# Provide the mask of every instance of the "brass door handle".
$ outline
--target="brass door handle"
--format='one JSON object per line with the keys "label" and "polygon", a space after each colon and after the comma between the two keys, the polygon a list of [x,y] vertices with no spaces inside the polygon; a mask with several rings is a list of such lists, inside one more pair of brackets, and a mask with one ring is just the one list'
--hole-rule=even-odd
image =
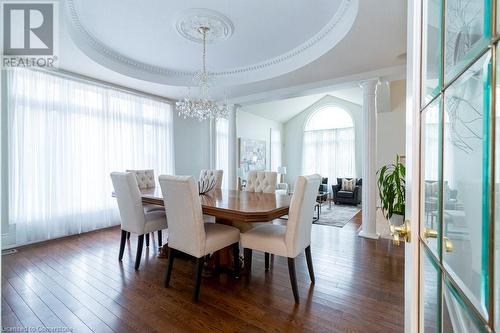
{"label": "brass door handle", "polygon": [[410,243],[411,239],[410,223],[407,219],[402,225],[398,226],[390,225],[390,232],[393,237],[393,242],[395,245],[399,245],[402,240]]}
{"label": "brass door handle", "polygon": [[[438,237],[438,233],[436,230],[428,228],[424,228],[424,235],[423,233],[424,238],[436,238]],[[453,244],[449,238],[445,237],[443,237],[444,245],[445,243],[445,248],[446,252],[452,252],[453,250]]]}

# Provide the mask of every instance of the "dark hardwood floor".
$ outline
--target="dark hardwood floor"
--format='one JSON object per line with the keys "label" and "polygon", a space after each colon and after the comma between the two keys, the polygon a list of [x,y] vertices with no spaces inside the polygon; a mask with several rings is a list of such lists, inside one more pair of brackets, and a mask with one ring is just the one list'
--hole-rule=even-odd
{"label": "dark hardwood floor", "polygon": [[20,248],[18,253],[2,256],[2,324],[4,329],[11,327],[34,327],[71,328],[73,332],[189,332],[199,331],[250,332],[272,331],[279,332],[402,332],[404,315],[403,283],[404,263],[403,247],[396,247],[386,240],[375,241],[359,238],[356,233],[361,217],[357,216],[343,228],[313,225],[312,240],[312,254],[316,276],[316,285],[310,285],[305,256],[300,254],[296,264],[301,304],[295,305],[289,279],[286,258],[275,257],[270,271],[265,272],[264,254],[254,251],[252,272],[249,282],[243,277],[237,281],[225,274],[203,278],[199,303],[192,303],[195,264],[188,259],[176,260],[169,289],[162,288],[167,259],[156,259],[158,251],[153,240],[149,249],[145,250],[139,271],[134,270],[136,237],[132,237],[126,247],[123,262],[118,261],[120,230],[115,228],[65,238]]}

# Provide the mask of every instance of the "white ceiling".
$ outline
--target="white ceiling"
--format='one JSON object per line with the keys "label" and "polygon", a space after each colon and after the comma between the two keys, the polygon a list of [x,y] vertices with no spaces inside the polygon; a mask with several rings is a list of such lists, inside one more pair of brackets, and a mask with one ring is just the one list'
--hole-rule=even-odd
{"label": "white ceiling", "polygon": [[283,123],[288,121],[327,95],[333,96],[360,105],[362,104],[362,90],[358,87],[353,87],[325,93],[304,96],[273,101],[269,102],[243,106],[240,110],[262,117]]}
{"label": "white ceiling", "polygon": [[[336,44],[330,45],[331,49],[319,58],[311,57],[309,63],[288,73],[272,78],[251,83],[242,84],[236,83],[228,87],[213,87],[212,92],[215,97],[227,94],[230,100],[256,94],[278,92],[289,88],[355,75],[361,76],[365,73],[385,68],[394,68],[405,64],[406,36],[406,2],[399,0],[385,0],[382,6],[378,0],[364,0],[359,2],[358,12],[353,25],[345,37]],[[68,26],[67,12],[61,9],[59,67],[62,69],[177,100],[186,94],[186,88],[137,79],[138,73],[133,69],[127,67],[110,69],[100,64],[105,56],[98,55],[91,58],[77,46],[70,34],[72,28]],[[121,3],[126,10],[130,10],[131,4],[135,4],[134,21],[147,21],[155,6],[174,6],[174,2],[154,0],[142,1],[140,6],[133,0],[120,1],[116,0],[96,3],[93,5],[100,10],[108,20],[111,28],[116,34],[115,39],[124,41],[129,37],[138,40],[133,31],[121,30],[114,26],[123,27],[129,23],[136,27],[136,24],[125,19],[131,12],[123,13]],[[224,1],[225,10],[219,2],[200,1],[182,1],[182,3],[195,3],[199,6],[218,9],[223,15],[239,12],[242,17],[251,2]],[[126,56],[137,57],[144,61],[160,61],[162,57],[158,53],[153,43],[142,43],[140,47],[120,50],[131,53]],[[247,15],[244,20],[240,17],[231,17],[235,27],[232,39],[237,40],[238,22],[244,22],[255,27],[263,25],[268,27],[273,23],[264,22],[259,15]],[[186,58],[184,65],[195,67],[200,65],[199,52],[178,52],[177,43],[172,46],[179,58]],[[152,39],[158,43],[157,29],[161,28],[158,22],[153,25],[143,25],[140,35],[144,39]],[[249,39],[242,47],[242,53],[248,50],[267,48],[262,42]],[[222,51],[217,58],[218,66],[228,63],[238,65],[237,61],[232,60],[232,54]],[[281,19],[293,23],[289,26],[302,28],[302,21],[285,10]],[[270,55],[278,53],[294,43],[287,41],[280,47],[270,48]],[[301,36],[305,38],[326,21],[326,14],[317,19],[323,23],[316,25]],[[174,23],[165,21],[164,30],[175,30]],[[314,14],[314,9],[303,8],[305,18]],[[325,3],[332,2],[315,0],[317,7],[324,9]],[[281,40],[275,34],[266,44]],[[111,44],[111,38],[103,33],[102,38],[108,38]],[[335,12],[335,5],[327,13]],[[218,44],[223,49],[225,41]],[[308,0],[306,7],[313,7]],[[97,0],[85,0],[85,2],[97,2]],[[335,0],[334,4],[338,5],[340,0]],[[102,25],[94,27],[102,30]],[[163,11],[157,15],[166,15]],[[295,17],[294,21],[286,18]],[[266,55],[261,52],[258,57]],[[191,42],[196,49],[197,44]],[[67,3],[72,0],[63,0]]]}

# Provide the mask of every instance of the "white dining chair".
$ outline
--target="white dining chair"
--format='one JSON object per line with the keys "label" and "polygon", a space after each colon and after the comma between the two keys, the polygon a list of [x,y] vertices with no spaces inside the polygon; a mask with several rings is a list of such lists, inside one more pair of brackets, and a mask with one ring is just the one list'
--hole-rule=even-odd
{"label": "white dining chair", "polygon": [[[247,182],[245,187],[245,191],[249,192],[264,193],[271,193],[276,194],[277,172],[263,171],[249,171],[247,175]],[[246,223],[237,221],[233,221],[233,225],[241,231],[239,232],[245,232],[264,223],[261,222],[251,223]]]}
{"label": "white dining chair", "polygon": [[245,187],[245,191],[252,192],[275,193],[276,189],[277,179],[277,172],[265,171],[249,171],[247,177],[247,182]]}
{"label": "white dining chair", "polygon": [[[135,170],[129,169],[125,172],[130,172],[134,174],[136,178],[139,189],[143,190],[144,189],[155,189],[155,177],[153,169],[141,169]],[[164,207],[160,205],[151,204],[147,204],[143,203],[143,208],[146,213],[153,211],[164,211]],[[161,249],[162,243],[162,232],[158,230],[158,244]],[[146,247],[149,247],[149,234],[146,234],[145,237],[146,243]],[[127,238],[130,239],[130,233],[128,233]]]}
{"label": "white dining chair", "polygon": [[[220,190],[222,186],[223,176],[223,170],[213,170],[203,169],[200,171],[199,180],[200,182],[208,180],[215,177],[215,181],[216,180],[214,189],[218,189]],[[215,223],[215,217],[213,216],[208,215],[204,214],[203,217],[204,222]]]}
{"label": "white dining chair", "polygon": [[241,234],[241,244],[244,250],[245,269],[249,275],[251,270],[252,250],[263,251],[266,255],[266,271],[269,261],[268,254],[283,256],[288,258],[288,265],[290,278],[295,302],[299,304],[299,298],[295,268],[295,258],[305,249],[307,264],[311,281],[314,285],[315,281],[310,248],[312,221],[318,188],[321,180],[320,175],[311,175],[309,176],[299,176],[295,185],[295,190],[291,199],[289,211],[289,217],[286,225],[281,225],[265,223]]}
{"label": "white dining chair", "polygon": [[154,210],[154,211],[145,212],[143,208],[141,195],[139,189],[135,175],[129,172],[112,172],[111,177],[118,204],[121,220],[121,239],[119,256],[119,260],[122,261],[123,254],[128,232],[138,234],[138,241],[135,265],[136,271],[139,267],[142,255],[142,251],[144,240],[144,235],[157,231],[160,236],[162,230],[168,228],[165,211]]}
{"label": "white dining chair", "polygon": [[223,170],[215,170],[201,169],[199,177],[199,181],[206,180],[215,177],[216,182],[215,185],[214,189],[221,189],[222,185],[223,177]]}
{"label": "white dining chair", "polygon": [[232,245],[234,253],[234,268],[235,276],[239,277],[239,230],[231,226],[214,223],[204,223],[202,216],[202,206],[196,182],[194,176],[173,176],[161,175],[159,180],[164,200],[167,217],[169,221],[169,259],[165,281],[165,287],[169,286],[174,260],[178,252],[190,255],[196,258],[195,290],[193,297],[196,302],[199,298],[201,279],[205,256],[221,249]]}

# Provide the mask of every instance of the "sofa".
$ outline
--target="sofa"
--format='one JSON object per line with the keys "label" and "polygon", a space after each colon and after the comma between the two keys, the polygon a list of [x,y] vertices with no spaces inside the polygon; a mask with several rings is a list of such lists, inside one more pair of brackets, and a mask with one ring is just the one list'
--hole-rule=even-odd
{"label": "sofa", "polygon": [[[353,191],[349,191],[342,189],[342,178],[337,178],[337,184],[332,186],[332,199],[335,204],[346,204],[357,205],[361,203],[362,189],[362,179],[356,179],[356,185]],[[345,178],[350,180],[353,178]]]}

